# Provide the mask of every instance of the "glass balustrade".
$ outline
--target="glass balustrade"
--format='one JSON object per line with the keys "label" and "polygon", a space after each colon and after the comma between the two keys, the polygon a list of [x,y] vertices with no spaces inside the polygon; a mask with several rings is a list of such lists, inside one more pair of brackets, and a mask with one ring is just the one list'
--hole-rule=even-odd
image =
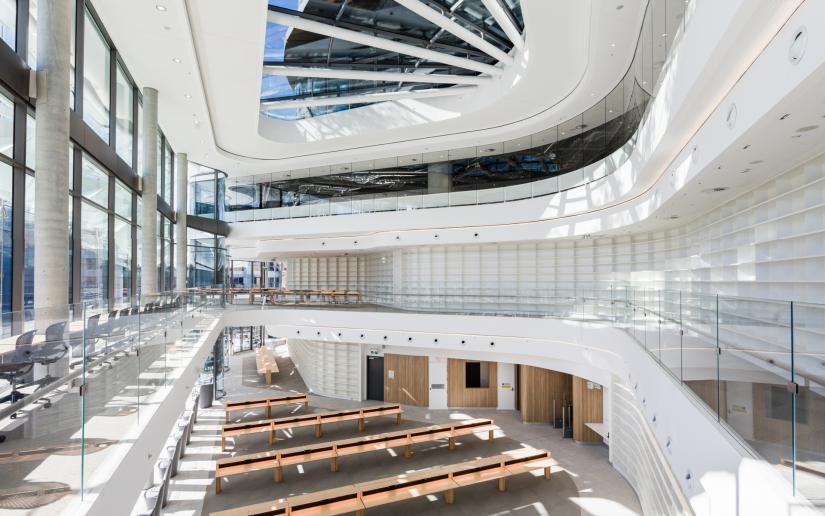
{"label": "glass balustrade", "polygon": [[11,493],[23,503],[39,507],[48,506],[55,514],[65,509],[76,495],[85,496],[98,489],[107,481],[113,461],[121,460],[123,450],[153,413],[196,350],[191,337],[218,316],[223,297],[203,292],[195,294],[184,292],[132,298],[113,305],[95,302],[5,313],[0,321],[0,457],[4,464],[0,490]]}
{"label": "glass balustrade", "polygon": [[239,308],[251,304],[283,309],[344,308],[371,311],[406,311],[472,315],[542,317],[607,324],[626,331],[660,366],[697,398],[726,431],[779,470],[800,494],[816,500],[825,489],[825,344],[825,305],[747,298],[691,292],[593,284],[566,288],[536,289],[472,288],[406,288],[396,292],[374,286],[362,291],[339,290],[235,289],[228,292],[227,301]]}

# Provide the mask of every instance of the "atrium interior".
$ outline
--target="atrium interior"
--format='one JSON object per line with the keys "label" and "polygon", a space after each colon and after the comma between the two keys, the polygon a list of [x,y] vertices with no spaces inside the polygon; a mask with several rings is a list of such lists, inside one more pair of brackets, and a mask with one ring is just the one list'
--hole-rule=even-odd
{"label": "atrium interior", "polygon": [[0,0],[0,515],[330,515],[337,514],[677,516],[817,515],[825,513],[825,0],[242,0]]}

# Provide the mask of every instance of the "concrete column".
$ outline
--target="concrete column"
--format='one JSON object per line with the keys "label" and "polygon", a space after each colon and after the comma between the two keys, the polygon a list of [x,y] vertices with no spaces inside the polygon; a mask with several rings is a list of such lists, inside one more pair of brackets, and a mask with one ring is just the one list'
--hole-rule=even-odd
{"label": "concrete column", "polygon": [[188,158],[186,153],[176,153],[177,189],[177,228],[176,235],[177,239],[176,248],[176,266],[177,270],[176,281],[176,290],[183,291],[187,289],[187,256],[188,258],[187,215],[188,207],[187,203],[188,193]]}
{"label": "concrete column", "polygon": [[158,125],[158,93],[156,89],[147,87],[143,89],[143,118],[141,122],[143,126],[144,144],[141,150],[143,156],[142,185],[142,242],[141,265],[141,296],[158,293],[157,248],[158,235],[157,220],[157,195],[158,147],[159,130]]}
{"label": "concrete column", "polygon": [[427,185],[428,183],[428,194],[443,193],[449,192],[451,188],[450,164],[446,163],[428,164]]}
{"label": "concrete column", "polygon": [[[37,36],[38,48],[36,82],[37,88],[37,112],[35,196],[36,200],[34,227],[35,258],[34,263],[34,306],[38,309],[67,305],[68,300],[68,290],[70,278],[70,264],[68,258],[68,217],[70,160],[69,155],[69,124],[70,58],[69,53],[72,15],[71,0],[39,1]],[[82,228],[74,228],[79,233]]]}

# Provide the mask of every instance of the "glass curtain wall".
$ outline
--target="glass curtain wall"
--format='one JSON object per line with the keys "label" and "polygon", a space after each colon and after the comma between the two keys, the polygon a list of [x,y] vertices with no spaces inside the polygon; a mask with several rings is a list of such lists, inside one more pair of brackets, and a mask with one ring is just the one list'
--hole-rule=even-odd
{"label": "glass curtain wall", "polygon": [[[84,122],[112,151],[100,153],[99,146],[88,147],[83,143],[89,134],[75,134],[77,125],[72,125],[69,174],[68,257],[72,270],[67,302],[122,303],[135,294],[139,279],[140,198],[137,186],[139,148],[143,136],[138,123],[142,114],[139,92],[90,3],[72,1],[72,34],[69,55],[71,66],[70,96],[72,116]],[[0,310],[7,312],[33,306],[34,297],[34,215],[36,207],[35,177],[36,107],[33,100],[0,86]],[[39,0],[0,0],[0,45],[5,45],[33,68],[37,69],[37,9]],[[159,206],[166,220],[161,241],[162,280],[164,287],[172,287],[174,275],[174,228],[171,222],[174,199],[174,153],[169,141],[161,136],[159,197],[166,203]],[[15,84],[11,76],[16,70],[0,69],[0,83]],[[19,200],[18,214],[24,220],[18,225],[12,224],[15,198]],[[28,24],[18,24],[20,8],[28,13]],[[83,50],[77,56],[76,46]]]}

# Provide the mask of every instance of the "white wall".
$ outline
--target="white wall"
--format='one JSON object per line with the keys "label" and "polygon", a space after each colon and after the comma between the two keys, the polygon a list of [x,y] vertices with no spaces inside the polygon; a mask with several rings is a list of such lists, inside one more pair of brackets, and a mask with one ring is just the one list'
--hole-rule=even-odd
{"label": "white wall", "polygon": [[498,380],[497,390],[498,392],[498,410],[515,410],[516,406],[516,398],[517,394],[516,387],[516,364],[502,362],[498,362],[497,366]]}
{"label": "white wall", "polygon": [[[607,289],[610,285],[631,284],[639,286],[748,297],[822,303],[825,299],[825,175],[824,154],[753,189],[692,222],[666,231],[633,233],[606,238],[545,240],[537,242],[409,247],[358,257],[359,274],[371,279],[366,284],[371,292],[392,291],[398,294],[429,295],[515,296],[522,299],[510,308],[530,309],[531,303],[526,298],[561,295],[573,288]],[[290,264],[318,261],[305,285],[324,285],[330,288],[345,288],[345,284],[335,285],[325,279],[336,257],[290,258]],[[403,301],[408,306],[436,309],[443,300],[411,298]],[[451,306],[458,306],[458,300],[451,300]]]}
{"label": "white wall", "polygon": [[352,400],[362,400],[362,356],[359,344],[318,342],[295,338],[288,338],[287,343],[290,357],[293,361],[311,393],[323,396]]}

